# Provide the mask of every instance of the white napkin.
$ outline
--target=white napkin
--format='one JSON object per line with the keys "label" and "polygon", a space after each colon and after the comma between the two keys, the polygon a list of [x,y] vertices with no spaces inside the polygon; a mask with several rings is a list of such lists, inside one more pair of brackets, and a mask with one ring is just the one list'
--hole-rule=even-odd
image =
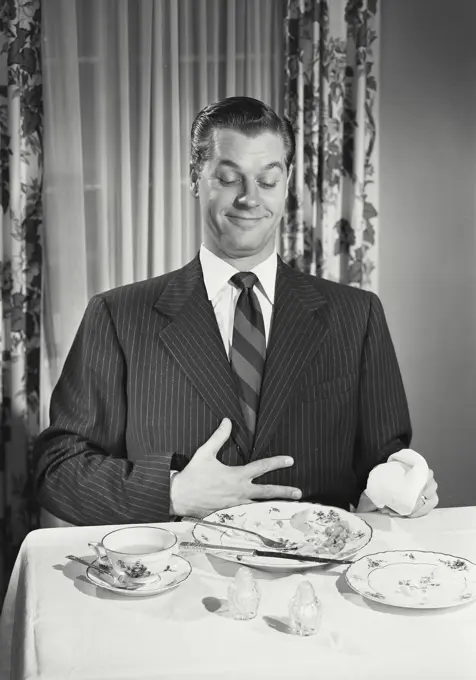
{"label": "white napkin", "polygon": [[409,515],[414,509],[427,482],[429,468],[424,458],[414,450],[408,449],[403,449],[389,457],[386,463],[378,465],[370,472],[365,493],[378,509],[387,507],[401,515]]}

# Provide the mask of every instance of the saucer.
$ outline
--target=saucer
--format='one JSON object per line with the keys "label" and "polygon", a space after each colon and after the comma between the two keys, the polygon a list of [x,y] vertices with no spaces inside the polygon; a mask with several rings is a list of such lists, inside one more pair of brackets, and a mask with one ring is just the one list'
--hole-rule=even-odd
{"label": "saucer", "polygon": [[141,597],[157,595],[177,586],[187,579],[192,570],[191,564],[181,556],[173,554],[171,560],[165,571],[161,572],[158,579],[153,582],[139,585],[132,588],[127,588],[127,586],[117,587],[114,583],[114,578],[112,575],[99,571],[94,568],[94,564],[98,564],[96,559],[86,571],[86,575],[89,581],[94,585],[115,593],[131,597]]}
{"label": "saucer", "polygon": [[432,609],[452,607],[476,600],[476,565],[465,558],[429,551],[413,550],[411,551],[388,551],[364,556],[349,566],[345,573],[346,582],[358,593],[364,597],[382,604],[398,607],[420,609]]}

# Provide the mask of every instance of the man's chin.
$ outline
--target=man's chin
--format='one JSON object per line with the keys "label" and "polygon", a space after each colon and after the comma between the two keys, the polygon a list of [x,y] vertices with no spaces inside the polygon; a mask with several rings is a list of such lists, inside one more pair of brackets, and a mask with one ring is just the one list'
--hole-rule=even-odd
{"label": "man's chin", "polygon": [[260,254],[264,250],[265,250],[268,244],[245,236],[242,238],[235,238],[226,245],[225,253],[226,251],[230,257],[239,258],[255,256]]}
{"label": "man's chin", "polygon": [[227,249],[239,252],[245,252],[251,254],[260,252],[268,247],[270,241],[275,242],[275,231],[270,232],[268,229],[264,234],[262,229],[235,229],[223,235],[222,242]]}

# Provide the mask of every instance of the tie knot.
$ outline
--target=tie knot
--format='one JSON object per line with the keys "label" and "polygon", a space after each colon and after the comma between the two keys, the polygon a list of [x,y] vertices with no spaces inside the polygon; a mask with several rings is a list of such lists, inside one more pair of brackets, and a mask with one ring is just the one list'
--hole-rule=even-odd
{"label": "tie knot", "polygon": [[254,273],[250,272],[240,272],[231,277],[230,281],[235,285],[243,290],[248,290],[252,288],[258,281],[258,277]]}

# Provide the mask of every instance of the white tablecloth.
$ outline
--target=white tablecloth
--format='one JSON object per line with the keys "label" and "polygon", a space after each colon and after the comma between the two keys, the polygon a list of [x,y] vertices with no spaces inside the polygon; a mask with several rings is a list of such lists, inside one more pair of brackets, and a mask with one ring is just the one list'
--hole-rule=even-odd
{"label": "white tablecloth", "polygon": [[[198,553],[187,556],[193,567],[192,575],[178,588],[152,598],[126,598],[93,586],[86,580],[84,567],[65,559],[69,553],[89,559],[93,558],[87,541],[98,540],[113,527],[47,528],[30,533],[22,545],[5,599],[0,626],[0,680],[187,680],[193,678],[234,680],[240,678],[259,679],[394,680],[408,678],[476,680],[476,602],[445,610],[422,611],[393,608],[363,599],[347,586],[342,575],[344,567],[296,573],[287,576],[254,571],[262,596],[257,619],[237,622],[226,615],[227,588],[239,565]],[[403,520],[376,514],[362,515],[374,528],[374,537],[364,552],[371,553],[389,549],[427,549],[462,556],[476,562],[476,507],[440,509],[421,519]],[[321,635],[301,639],[286,632],[287,604],[302,579],[310,579],[324,607]],[[190,540],[190,524],[161,524],[182,534],[182,539]]]}

